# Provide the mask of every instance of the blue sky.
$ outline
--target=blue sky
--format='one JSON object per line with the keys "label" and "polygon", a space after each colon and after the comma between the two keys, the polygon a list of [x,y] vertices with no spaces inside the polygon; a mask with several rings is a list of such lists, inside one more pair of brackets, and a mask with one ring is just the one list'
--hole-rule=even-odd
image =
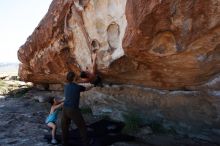
{"label": "blue sky", "polygon": [[0,0],[0,62],[18,62],[17,55],[17,51],[22,44],[24,44],[28,36],[32,33],[34,29],[47,12],[50,4],[53,0]]}

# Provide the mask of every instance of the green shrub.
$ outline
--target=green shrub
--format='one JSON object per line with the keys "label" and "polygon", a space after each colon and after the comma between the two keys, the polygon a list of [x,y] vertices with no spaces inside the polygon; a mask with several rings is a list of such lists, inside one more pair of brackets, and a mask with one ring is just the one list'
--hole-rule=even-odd
{"label": "green shrub", "polygon": [[154,133],[166,133],[166,130],[162,124],[158,122],[153,122],[149,125]]}
{"label": "green shrub", "polygon": [[0,80],[0,87],[4,87],[6,84],[3,80]]}
{"label": "green shrub", "polygon": [[32,89],[33,88],[18,88],[20,89],[13,90],[8,93],[10,96],[15,98],[24,96],[28,91]]}
{"label": "green shrub", "polygon": [[142,121],[141,117],[140,116],[140,115],[135,112],[132,111],[132,112],[127,113],[123,115],[124,123],[125,121],[125,126],[123,130],[123,132],[127,133],[134,132],[138,131],[138,129]]}
{"label": "green shrub", "polygon": [[110,116],[106,114],[103,114],[99,116],[101,119],[110,120],[112,120]]}
{"label": "green shrub", "polygon": [[81,107],[80,109],[83,114],[92,114],[92,111],[90,107]]}
{"label": "green shrub", "polygon": [[176,131],[173,127],[165,128],[162,123],[158,122],[154,121],[156,122],[153,122],[150,124],[149,125],[154,133],[163,133],[164,134],[165,133],[176,134]]}

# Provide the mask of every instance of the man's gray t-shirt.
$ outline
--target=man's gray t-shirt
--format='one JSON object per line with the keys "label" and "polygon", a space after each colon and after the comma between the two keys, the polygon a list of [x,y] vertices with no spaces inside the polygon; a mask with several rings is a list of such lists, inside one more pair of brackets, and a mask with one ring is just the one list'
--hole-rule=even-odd
{"label": "man's gray t-shirt", "polygon": [[69,83],[65,85],[64,88],[64,92],[65,98],[64,103],[64,107],[75,108],[79,108],[79,106],[80,92],[86,91],[84,90],[87,89],[83,86],[79,85],[75,83]]}

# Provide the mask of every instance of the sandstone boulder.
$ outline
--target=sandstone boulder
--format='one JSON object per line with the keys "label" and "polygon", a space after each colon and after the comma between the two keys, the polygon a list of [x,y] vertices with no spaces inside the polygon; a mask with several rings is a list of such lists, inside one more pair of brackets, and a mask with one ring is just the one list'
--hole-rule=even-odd
{"label": "sandstone boulder", "polygon": [[18,52],[18,57],[21,62],[19,69],[19,75],[22,80],[29,81],[36,83],[47,83],[58,84],[64,82],[66,73],[71,70],[78,74],[82,70],[87,68],[92,69],[92,64],[91,53],[93,49],[97,49],[97,65],[98,71],[103,78],[104,82],[134,84],[166,89],[178,89],[201,85],[207,82],[218,74],[220,70],[220,4],[220,0],[209,0],[199,1],[185,0],[183,1],[177,0],[78,0],[54,0],[45,16],[28,39],[25,44],[21,46]]}

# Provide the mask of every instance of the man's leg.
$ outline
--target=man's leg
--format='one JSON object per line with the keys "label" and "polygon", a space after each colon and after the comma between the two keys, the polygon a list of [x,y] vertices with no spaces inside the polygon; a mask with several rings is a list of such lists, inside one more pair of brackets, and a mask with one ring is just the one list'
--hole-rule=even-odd
{"label": "man's leg", "polygon": [[75,110],[71,110],[71,112],[68,112],[68,117],[70,117],[74,122],[79,129],[82,141],[84,145],[84,146],[88,146],[87,132],[85,122],[79,109],[73,109]]}
{"label": "man's leg", "polygon": [[61,121],[62,135],[62,140],[63,146],[68,146],[68,132],[70,123],[70,119],[67,117],[66,111],[64,108],[63,111]]}

